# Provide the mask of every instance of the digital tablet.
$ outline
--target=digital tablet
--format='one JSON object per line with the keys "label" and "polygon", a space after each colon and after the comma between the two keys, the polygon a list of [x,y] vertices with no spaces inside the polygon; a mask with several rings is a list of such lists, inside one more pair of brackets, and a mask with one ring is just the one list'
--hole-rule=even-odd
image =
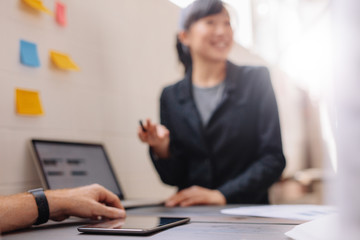
{"label": "digital tablet", "polygon": [[78,231],[83,233],[112,234],[129,234],[144,235],[148,234],[168,228],[187,223],[190,221],[190,218],[182,218],[166,217],[144,216],[128,216],[124,219],[109,220],[102,222],[94,224],[78,227]]}

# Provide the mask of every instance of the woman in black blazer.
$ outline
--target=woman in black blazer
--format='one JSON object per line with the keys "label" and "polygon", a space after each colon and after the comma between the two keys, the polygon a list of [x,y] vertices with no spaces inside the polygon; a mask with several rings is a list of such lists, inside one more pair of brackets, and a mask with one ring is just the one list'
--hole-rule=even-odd
{"label": "woman in black blazer", "polygon": [[268,203],[268,189],[280,177],[285,166],[285,159],[283,154],[277,105],[268,70],[264,67],[237,66],[228,61],[227,58],[233,43],[233,34],[229,14],[220,0],[197,0],[182,11],[180,22],[181,29],[177,36],[177,48],[180,60],[186,69],[184,79],[164,89],[160,100],[161,124],[154,124],[148,119],[144,127],[147,131],[138,130],[139,138],[150,146],[150,154],[154,164],[163,182],[178,187],[179,191],[167,200],[166,206],[186,206],[204,204],[222,205],[228,203],[242,203],[261,204]]}

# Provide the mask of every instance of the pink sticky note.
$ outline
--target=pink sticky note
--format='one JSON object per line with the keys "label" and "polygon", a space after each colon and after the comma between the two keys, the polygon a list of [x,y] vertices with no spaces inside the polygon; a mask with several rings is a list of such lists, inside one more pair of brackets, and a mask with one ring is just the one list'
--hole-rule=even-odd
{"label": "pink sticky note", "polygon": [[66,8],[65,4],[64,4],[60,2],[56,2],[56,21],[57,21],[59,25],[64,26],[66,26],[67,21],[66,20]]}

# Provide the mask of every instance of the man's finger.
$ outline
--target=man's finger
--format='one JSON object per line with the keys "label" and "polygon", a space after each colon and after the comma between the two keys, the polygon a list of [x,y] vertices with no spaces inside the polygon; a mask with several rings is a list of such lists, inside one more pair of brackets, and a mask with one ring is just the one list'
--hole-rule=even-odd
{"label": "man's finger", "polygon": [[124,218],[126,215],[125,211],[122,209],[117,208],[113,207],[106,206],[102,204],[98,203],[97,203],[93,211],[92,212],[94,216],[99,216],[112,219],[120,218]]}
{"label": "man's finger", "polygon": [[124,209],[124,207],[122,205],[120,200],[117,195],[116,195],[107,189],[103,188],[101,192],[100,193],[100,197],[99,201],[106,204],[106,205],[122,209]]}

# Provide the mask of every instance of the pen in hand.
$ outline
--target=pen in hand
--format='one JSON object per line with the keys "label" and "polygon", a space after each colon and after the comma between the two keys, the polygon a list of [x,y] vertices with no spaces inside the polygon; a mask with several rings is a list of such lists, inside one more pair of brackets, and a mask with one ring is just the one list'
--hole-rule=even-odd
{"label": "pen in hand", "polygon": [[143,132],[147,132],[147,131],[144,126],[141,119],[140,121],[139,119],[139,123],[141,127]]}

